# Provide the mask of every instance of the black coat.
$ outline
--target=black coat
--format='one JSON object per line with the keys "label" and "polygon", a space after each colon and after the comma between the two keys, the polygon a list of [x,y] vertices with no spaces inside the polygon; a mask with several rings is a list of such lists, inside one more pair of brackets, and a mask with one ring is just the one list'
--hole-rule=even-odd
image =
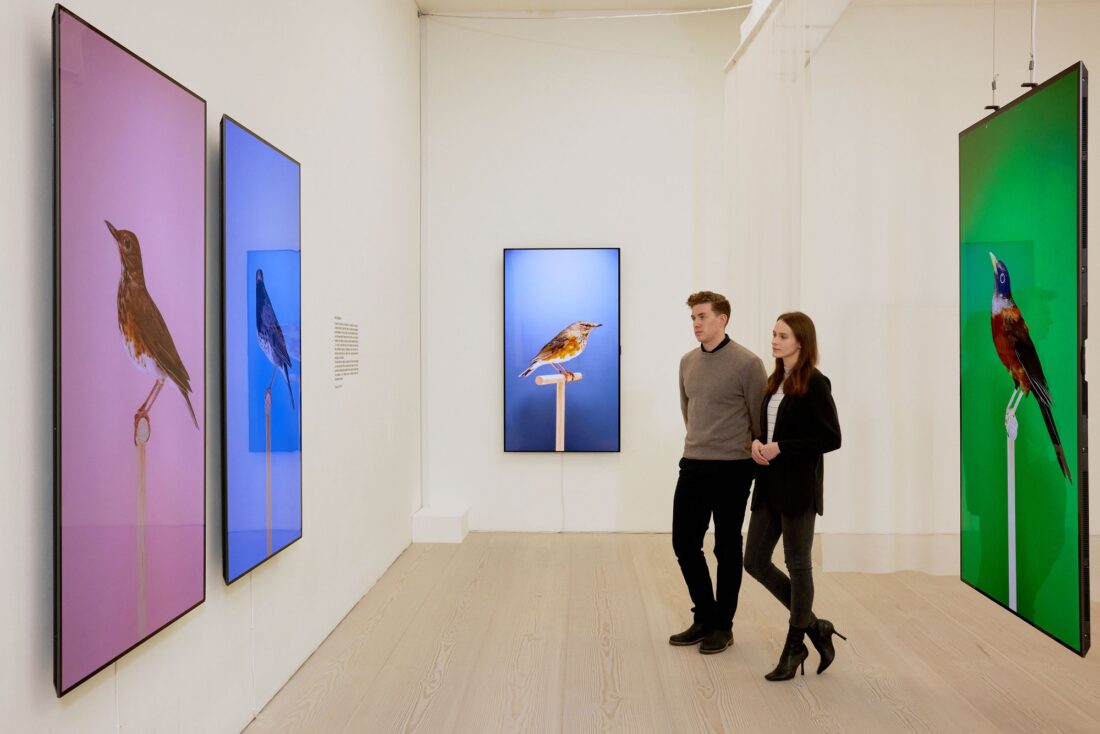
{"label": "black coat", "polygon": [[[782,514],[798,515],[812,508],[818,515],[823,514],[823,454],[838,449],[841,445],[841,431],[835,406],[831,394],[831,382],[816,368],[811,376],[806,394],[799,396],[785,395],[779,407],[772,439],[778,443],[780,452],[767,466],[757,466],[756,486],[752,498],[752,509],[757,510],[766,500]],[[767,405],[772,396],[764,397],[761,413],[761,441],[767,436]]]}

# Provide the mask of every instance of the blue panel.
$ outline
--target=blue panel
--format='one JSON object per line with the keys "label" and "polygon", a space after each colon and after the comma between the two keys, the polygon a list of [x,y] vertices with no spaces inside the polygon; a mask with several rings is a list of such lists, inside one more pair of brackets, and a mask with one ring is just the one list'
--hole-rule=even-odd
{"label": "blue panel", "polygon": [[525,378],[520,376],[543,346],[574,321],[585,321],[602,325],[590,332],[583,352],[560,367],[583,374],[582,381],[566,385],[565,451],[616,451],[620,450],[619,285],[619,249],[610,248],[572,249],[505,249],[504,269],[505,331],[505,451],[553,451],[555,447],[555,387],[535,385],[535,376],[556,374],[553,365],[544,365]]}
{"label": "blue panel", "polygon": [[[225,578],[230,583],[302,536],[301,448],[302,404],[300,219],[300,165],[228,118],[223,121],[223,182],[225,242],[225,343]],[[270,390],[270,414],[264,408]]]}

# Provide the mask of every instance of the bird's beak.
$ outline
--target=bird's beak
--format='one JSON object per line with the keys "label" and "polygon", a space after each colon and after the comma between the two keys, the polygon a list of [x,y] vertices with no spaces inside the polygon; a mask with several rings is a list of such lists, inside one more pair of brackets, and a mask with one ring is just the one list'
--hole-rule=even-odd
{"label": "bird's beak", "polygon": [[601,324],[593,324],[591,328],[597,328],[603,325]]}
{"label": "bird's beak", "polygon": [[104,220],[105,223],[112,235],[117,241],[118,237],[118,233],[115,227],[108,221]]}
{"label": "bird's beak", "polygon": [[991,252],[989,254],[992,262],[992,266],[994,270],[995,272],[997,268],[998,260],[995,255]]}

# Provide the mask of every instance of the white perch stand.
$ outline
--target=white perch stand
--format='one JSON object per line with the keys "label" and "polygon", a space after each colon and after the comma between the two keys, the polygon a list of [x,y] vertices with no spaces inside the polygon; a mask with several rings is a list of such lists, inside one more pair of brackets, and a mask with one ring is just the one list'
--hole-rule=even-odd
{"label": "white perch stand", "polygon": [[567,382],[577,382],[583,379],[582,373],[570,373],[569,375],[559,374],[538,376],[535,381],[537,385],[542,386],[552,384],[556,385],[556,417],[555,452],[565,452],[565,391]]}
{"label": "white perch stand", "polygon": [[269,387],[265,394],[265,424],[266,446],[266,556],[270,557],[272,553],[272,469],[271,464],[272,460],[271,437],[271,409],[272,403],[271,388]]}
{"label": "white perch stand", "polygon": [[137,495],[136,499],[137,591],[137,614],[138,636],[144,638],[147,624],[146,615],[146,535],[147,478],[146,447],[151,434],[151,424],[147,415],[143,415],[137,421],[135,428],[136,472]]}
{"label": "white perch stand", "polygon": [[1015,441],[1010,432],[1007,437],[1007,460],[1006,464],[1007,476],[1007,526],[1008,548],[1008,583],[1009,607],[1013,612],[1017,611],[1017,572],[1016,539],[1015,484]]}

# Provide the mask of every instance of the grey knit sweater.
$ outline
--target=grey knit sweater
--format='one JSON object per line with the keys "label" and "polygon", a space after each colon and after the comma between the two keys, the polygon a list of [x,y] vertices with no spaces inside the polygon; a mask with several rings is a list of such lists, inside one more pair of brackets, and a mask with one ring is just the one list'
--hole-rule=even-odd
{"label": "grey knit sweater", "polygon": [[734,460],[751,458],[751,441],[758,436],[760,412],[767,379],[762,361],[752,352],[733,341],[726,341],[712,352],[706,352],[700,347],[684,355],[680,362],[679,379],[681,406],[687,431],[683,457],[691,459],[714,460]]}

